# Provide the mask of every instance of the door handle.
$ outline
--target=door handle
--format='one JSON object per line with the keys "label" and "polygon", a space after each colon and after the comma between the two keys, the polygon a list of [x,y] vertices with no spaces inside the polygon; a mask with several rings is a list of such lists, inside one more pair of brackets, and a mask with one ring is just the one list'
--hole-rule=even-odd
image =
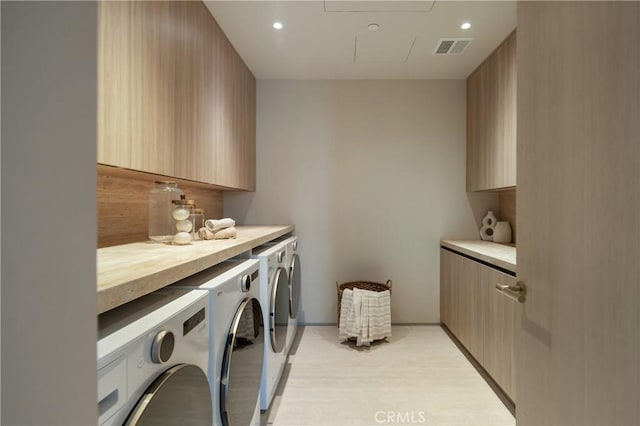
{"label": "door handle", "polygon": [[514,285],[508,285],[497,283],[495,285],[495,289],[502,294],[508,297],[521,303],[525,303],[526,299],[526,288],[523,282],[518,282]]}

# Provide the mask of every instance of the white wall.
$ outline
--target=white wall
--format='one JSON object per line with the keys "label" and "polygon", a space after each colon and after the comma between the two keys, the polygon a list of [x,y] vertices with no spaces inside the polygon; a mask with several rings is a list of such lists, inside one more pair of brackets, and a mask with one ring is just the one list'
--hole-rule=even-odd
{"label": "white wall", "polygon": [[2,425],[94,425],[97,419],[96,360],[96,149],[97,85],[97,4],[93,2],[2,2],[2,176],[1,225],[2,335]]}
{"label": "white wall", "polygon": [[490,194],[467,197],[465,190],[466,88],[465,80],[381,81],[285,81],[268,80],[257,82],[257,191],[253,193],[225,193],[224,213],[245,224],[293,223],[300,238],[303,287],[301,320],[307,323],[331,323],[336,321],[336,281],[367,280],[384,282],[388,278],[393,279],[392,320],[396,323],[439,323],[439,239],[444,238],[478,238],[476,223],[489,207],[497,209],[497,196]]}

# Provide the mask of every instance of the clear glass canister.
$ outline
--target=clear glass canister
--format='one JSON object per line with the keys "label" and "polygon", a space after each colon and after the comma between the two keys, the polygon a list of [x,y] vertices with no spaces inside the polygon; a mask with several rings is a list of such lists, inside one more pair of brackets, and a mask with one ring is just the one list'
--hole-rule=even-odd
{"label": "clear glass canister", "polygon": [[148,225],[149,239],[153,241],[166,243],[171,242],[175,233],[174,222],[172,216],[172,200],[179,200],[181,195],[184,195],[183,191],[177,187],[177,183],[173,181],[156,181],[154,187],[149,194]]}
{"label": "clear glass canister", "polygon": [[185,195],[181,195],[179,200],[172,201],[173,205],[172,214],[173,221],[175,228],[175,234],[173,237],[173,243],[181,245],[185,244],[189,244],[192,242],[194,234],[194,229],[193,216],[195,208],[195,201],[185,199]]}
{"label": "clear glass canister", "polygon": [[204,211],[203,209],[195,208],[192,216],[192,220],[194,228],[194,237],[195,241],[200,239],[198,231],[205,226],[204,223]]}

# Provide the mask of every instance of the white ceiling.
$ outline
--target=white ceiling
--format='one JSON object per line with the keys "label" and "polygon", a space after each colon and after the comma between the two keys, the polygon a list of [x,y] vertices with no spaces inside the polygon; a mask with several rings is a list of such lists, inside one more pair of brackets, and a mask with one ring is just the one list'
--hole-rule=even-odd
{"label": "white ceiling", "polygon": [[[420,1],[368,1],[314,0],[292,1],[252,1],[236,0],[218,1],[204,0],[207,7],[257,79],[465,79],[516,26],[516,3],[511,1]],[[461,56],[436,56],[431,54],[441,37],[470,37],[474,39]],[[377,32],[369,32],[366,27],[373,22],[381,26]],[[271,26],[276,21],[283,22],[284,28],[278,32]],[[472,28],[465,31],[459,27],[463,21],[471,22]]]}

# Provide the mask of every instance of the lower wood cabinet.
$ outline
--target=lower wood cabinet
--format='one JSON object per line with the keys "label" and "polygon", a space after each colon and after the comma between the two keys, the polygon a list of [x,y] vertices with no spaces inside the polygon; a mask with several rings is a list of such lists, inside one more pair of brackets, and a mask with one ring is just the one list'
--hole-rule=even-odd
{"label": "lower wood cabinet", "polygon": [[446,249],[441,249],[441,320],[511,399],[515,402],[515,350],[517,323],[519,316],[519,304],[495,290],[495,283],[514,285],[516,278]]}

